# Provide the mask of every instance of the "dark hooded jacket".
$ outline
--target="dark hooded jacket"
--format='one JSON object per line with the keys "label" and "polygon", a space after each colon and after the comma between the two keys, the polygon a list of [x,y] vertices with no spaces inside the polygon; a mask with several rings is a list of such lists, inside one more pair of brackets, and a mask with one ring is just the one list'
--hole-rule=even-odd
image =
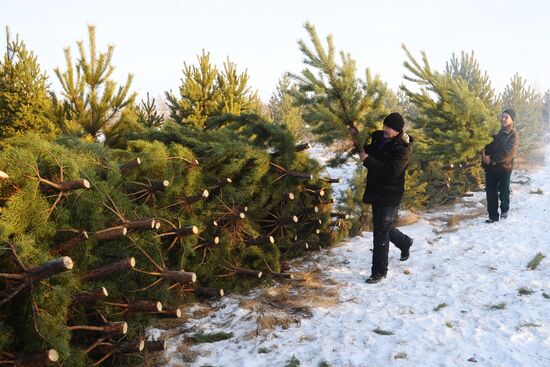
{"label": "dark hooded jacket", "polygon": [[509,131],[501,130],[498,134],[493,137],[493,141],[485,147],[485,154],[490,156],[491,160],[490,164],[481,163],[486,170],[493,172],[511,172],[513,169],[514,158],[516,154],[519,140],[516,130],[512,127]]}
{"label": "dark hooded jacket", "polygon": [[366,186],[363,198],[363,203],[385,206],[398,206],[402,199],[404,191],[405,177],[405,172],[411,158],[413,138],[401,131],[395,138],[388,140],[384,139],[383,130],[372,132],[370,144],[364,146],[368,157],[363,161],[363,165],[368,169]]}

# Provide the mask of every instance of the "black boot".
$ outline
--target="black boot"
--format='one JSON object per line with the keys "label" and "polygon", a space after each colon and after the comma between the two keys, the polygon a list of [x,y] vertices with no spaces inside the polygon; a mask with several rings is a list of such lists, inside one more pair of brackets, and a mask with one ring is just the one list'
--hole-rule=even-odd
{"label": "black boot", "polygon": [[380,274],[372,274],[366,281],[366,283],[373,284],[380,282],[380,281],[386,277],[386,275]]}
{"label": "black boot", "polygon": [[411,239],[410,243],[407,248],[402,249],[401,252],[400,261],[407,261],[410,256],[410,248],[412,245],[414,241],[411,237]]}

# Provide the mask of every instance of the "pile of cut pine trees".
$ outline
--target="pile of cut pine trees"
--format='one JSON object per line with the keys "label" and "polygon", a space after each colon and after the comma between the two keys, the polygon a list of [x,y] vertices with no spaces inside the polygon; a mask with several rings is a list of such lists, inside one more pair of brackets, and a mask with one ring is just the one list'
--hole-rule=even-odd
{"label": "pile of cut pine trees", "polygon": [[264,122],[226,119],[207,129],[199,130],[168,123],[163,128],[132,137],[124,149],[110,149],[98,143],[71,138],[48,142],[35,135],[23,135],[3,141],[0,156],[0,292],[0,365],[43,366],[59,361],[68,366],[109,364],[113,365],[134,364],[146,353],[161,350],[165,347],[164,341],[145,341],[145,330],[157,318],[180,318],[182,306],[201,297],[221,297],[227,291],[245,290],[261,282],[292,277],[283,271],[286,260],[331,244],[345,236],[345,216],[331,211],[333,202],[330,184],[337,179],[322,176],[320,166],[304,152],[308,145],[294,143],[285,131]]}

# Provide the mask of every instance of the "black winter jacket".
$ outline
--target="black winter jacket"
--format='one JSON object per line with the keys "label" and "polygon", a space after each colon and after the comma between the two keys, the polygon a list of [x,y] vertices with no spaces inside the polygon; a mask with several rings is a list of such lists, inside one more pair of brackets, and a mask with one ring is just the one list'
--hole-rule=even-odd
{"label": "black winter jacket", "polygon": [[364,146],[368,157],[363,161],[363,165],[368,169],[366,187],[363,199],[364,203],[386,206],[398,206],[402,199],[404,191],[405,175],[405,171],[408,166],[411,157],[413,138],[402,132],[394,138],[386,141],[383,135],[383,130],[372,132],[370,144]]}
{"label": "black winter jacket", "polygon": [[508,131],[501,130],[498,134],[493,137],[493,141],[484,148],[485,154],[490,155],[491,161],[489,164],[481,163],[486,170],[494,172],[512,172],[514,163],[514,158],[517,151],[519,138],[516,130],[513,128]]}

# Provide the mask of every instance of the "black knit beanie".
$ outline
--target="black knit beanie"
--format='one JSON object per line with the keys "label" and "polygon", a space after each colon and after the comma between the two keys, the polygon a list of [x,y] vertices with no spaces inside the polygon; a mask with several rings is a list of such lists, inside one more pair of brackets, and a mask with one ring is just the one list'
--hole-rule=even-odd
{"label": "black knit beanie", "polygon": [[507,109],[502,112],[505,113],[509,115],[514,122],[516,118],[516,114],[514,110],[512,109]]}
{"label": "black knit beanie", "polygon": [[384,119],[383,124],[389,127],[398,132],[400,132],[403,130],[405,122],[403,117],[399,114],[399,113],[395,112],[390,114]]}

